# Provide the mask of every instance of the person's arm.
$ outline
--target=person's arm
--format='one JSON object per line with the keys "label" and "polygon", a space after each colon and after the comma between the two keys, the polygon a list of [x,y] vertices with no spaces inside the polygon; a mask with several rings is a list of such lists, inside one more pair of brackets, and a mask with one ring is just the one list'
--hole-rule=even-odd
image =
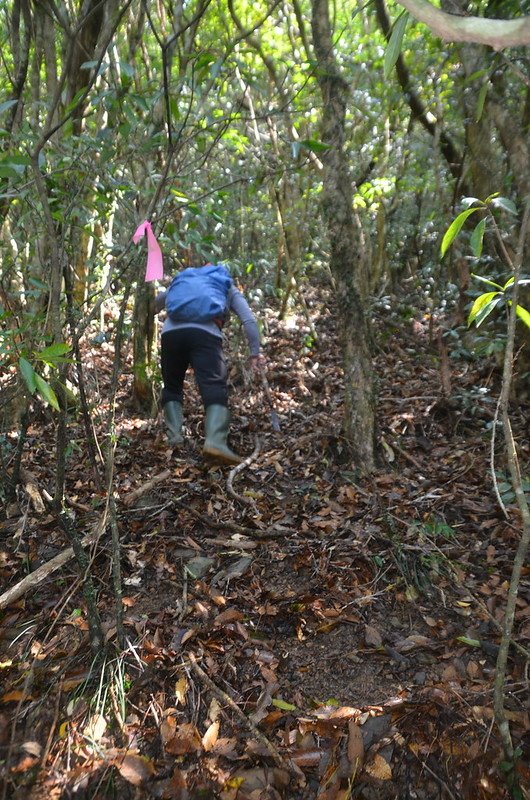
{"label": "person's arm", "polygon": [[155,298],[155,315],[161,312],[165,306],[165,302],[167,293],[168,292],[164,291],[157,294]]}
{"label": "person's arm", "polygon": [[261,353],[261,347],[259,330],[254,315],[242,293],[236,287],[232,287],[229,294],[228,301],[228,307],[232,311],[239,317],[243,326],[248,343],[250,352],[250,359],[252,367],[260,367],[264,364],[264,359]]}

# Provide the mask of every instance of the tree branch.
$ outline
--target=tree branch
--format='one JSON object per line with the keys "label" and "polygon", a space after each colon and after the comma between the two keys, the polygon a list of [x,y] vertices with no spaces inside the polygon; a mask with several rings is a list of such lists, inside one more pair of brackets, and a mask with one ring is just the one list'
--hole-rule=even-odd
{"label": "tree branch", "polygon": [[417,20],[427,25],[435,35],[439,36],[446,41],[465,41],[488,45],[497,50],[512,47],[522,46],[530,44],[530,16],[524,16],[514,20],[494,19],[487,19],[475,16],[457,16],[443,11],[435,7],[427,0],[397,0],[397,3],[407,10]]}

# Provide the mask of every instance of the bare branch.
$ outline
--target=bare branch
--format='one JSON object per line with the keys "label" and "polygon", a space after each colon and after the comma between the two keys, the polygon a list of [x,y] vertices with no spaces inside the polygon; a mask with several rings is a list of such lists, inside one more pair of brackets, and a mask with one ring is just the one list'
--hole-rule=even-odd
{"label": "bare branch", "polygon": [[488,45],[497,51],[510,47],[516,47],[530,44],[530,16],[524,16],[514,20],[490,19],[474,16],[459,16],[448,13],[436,8],[427,0],[397,0],[398,4],[407,10],[415,19],[427,25],[435,35],[439,36],[446,41],[465,41]]}

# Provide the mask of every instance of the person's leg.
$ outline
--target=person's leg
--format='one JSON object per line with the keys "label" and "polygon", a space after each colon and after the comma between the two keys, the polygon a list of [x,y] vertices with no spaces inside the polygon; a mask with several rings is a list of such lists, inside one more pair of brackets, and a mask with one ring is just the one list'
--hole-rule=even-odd
{"label": "person's leg", "polygon": [[184,329],[165,332],[161,338],[161,366],[163,381],[162,402],[167,434],[169,443],[175,446],[183,443],[183,438],[181,433],[183,418],[183,385],[185,374],[189,365],[189,353]]}
{"label": "person's leg", "polygon": [[196,381],[205,409],[212,405],[222,405],[228,407],[227,372],[226,362],[222,348],[222,339],[203,330],[190,328],[190,361],[194,371]]}
{"label": "person's leg", "polygon": [[197,329],[194,347],[191,348],[191,362],[194,370],[197,383],[205,409],[205,441],[203,449],[203,455],[230,464],[238,464],[242,459],[227,446],[227,441],[230,418],[228,407],[227,372],[226,364],[222,348],[222,339]]}
{"label": "person's leg", "polygon": [[182,404],[183,400],[183,385],[186,372],[190,364],[190,353],[186,333],[188,329],[180,329],[167,332],[161,335],[161,367],[163,383],[161,398],[162,406],[171,401],[177,401]]}

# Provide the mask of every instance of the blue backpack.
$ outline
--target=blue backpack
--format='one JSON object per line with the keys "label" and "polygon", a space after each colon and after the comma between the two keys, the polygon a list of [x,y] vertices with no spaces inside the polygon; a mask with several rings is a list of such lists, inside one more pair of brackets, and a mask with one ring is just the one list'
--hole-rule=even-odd
{"label": "blue backpack", "polygon": [[176,275],[169,287],[166,297],[166,308],[169,318],[174,322],[187,322],[204,323],[214,320],[222,323],[227,309],[227,297],[232,284],[232,279],[224,265],[210,265],[186,268]]}

